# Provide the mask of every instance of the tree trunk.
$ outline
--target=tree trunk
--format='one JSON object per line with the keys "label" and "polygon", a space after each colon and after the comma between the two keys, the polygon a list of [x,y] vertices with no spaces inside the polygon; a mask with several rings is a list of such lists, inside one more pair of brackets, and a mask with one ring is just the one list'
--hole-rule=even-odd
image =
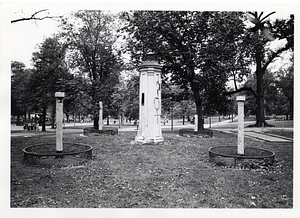
{"label": "tree trunk", "polygon": [[54,129],[55,127],[55,117],[56,109],[54,106],[52,109],[52,115],[51,128]]}
{"label": "tree trunk", "polygon": [[18,113],[17,118],[16,124],[18,127],[20,120],[20,115]]}
{"label": "tree trunk", "polygon": [[289,106],[290,120],[293,120],[293,98],[290,98],[289,101]]}
{"label": "tree trunk", "polygon": [[256,52],[255,56],[256,62],[256,78],[257,82],[256,93],[256,123],[254,126],[258,127],[262,127],[262,125],[266,126],[269,125],[265,122],[264,111],[264,83],[263,79],[265,71],[264,73],[264,69],[265,70],[262,66],[262,62],[263,58],[262,54],[263,48],[259,44],[256,48]]}
{"label": "tree trunk", "polygon": [[43,110],[42,115],[43,113],[42,117],[43,115],[42,122],[42,131],[46,131],[46,108],[47,110],[46,106],[43,106]]}
{"label": "tree trunk", "polygon": [[261,128],[262,124],[265,124],[264,113],[264,96],[263,79],[263,73],[261,68],[260,70],[259,66],[256,71],[257,81],[257,90],[256,103],[257,107],[256,114],[256,126]]}

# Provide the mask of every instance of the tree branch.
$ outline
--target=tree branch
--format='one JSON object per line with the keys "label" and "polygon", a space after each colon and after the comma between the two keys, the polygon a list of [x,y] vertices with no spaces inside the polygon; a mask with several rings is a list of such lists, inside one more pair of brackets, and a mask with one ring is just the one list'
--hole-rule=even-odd
{"label": "tree branch", "polygon": [[242,92],[243,91],[248,91],[253,94],[254,97],[257,97],[257,93],[252,89],[254,88],[248,87],[243,87],[238,89],[237,89],[233,91],[228,91],[223,93],[224,96],[226,96]]}
{"label": "tree branch", "polygon": [[279,49],[275,52],[274,51],[268,60],[264,65],[263,67],[263,71],[264,73],[266,69],[271,62],[283,52],[291,48],[291,45],[290,47],[288,43],[287,42],[286,46],[283,47]]}
{"label": "tree branch", "polygon": [[36,20],[40,20],[49,19],[60,18],[63,16],[48,16],[40,17],[36,17],[37,14],[38,16],[38,14],[48,10],[49,9],[44,9],[39,11],[38,11],[34,13],[29,17],[22,18],[13,20],[12,19],[11,23],[22,22],[20,21]]}

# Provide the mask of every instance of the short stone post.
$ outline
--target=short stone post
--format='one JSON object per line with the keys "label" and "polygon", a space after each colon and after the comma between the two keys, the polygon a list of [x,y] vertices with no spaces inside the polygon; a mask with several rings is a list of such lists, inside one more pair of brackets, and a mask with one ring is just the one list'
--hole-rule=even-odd
{"label": "short stone post", "polygon": [[99,121],[98,122],[99,130],[102,130],[103,128],[103,104],[101,100],[99,103],[100,108],[99,111]]}
{"label": "short stone post", "polygon": [[194,132],[198,132],[198,115],[196,115],[198,114],[194,115]]}
{"label": "short stone post", "polygon": [[236,101],[237,99],[238,109],[238,154],[240,155],[244,155],[244,108],[245,96],[237,96]]}
{"label": "short stone post", "polygon": [[57,92],[55,93],[56,103],[56,153],[62,153],[63,151],[63,134],[62,129],[63,111],[63,98],[65,97],[65,93],[63,92]]}

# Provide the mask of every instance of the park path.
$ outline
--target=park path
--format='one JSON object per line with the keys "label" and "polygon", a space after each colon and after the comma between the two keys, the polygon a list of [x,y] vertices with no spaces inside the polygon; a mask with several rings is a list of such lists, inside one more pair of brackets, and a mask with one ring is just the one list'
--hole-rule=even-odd
{"label": "park path", "polygon": [[[270,142],[287,143],[293,142],[293,139],[268,133],[270,130],[287,131],[293,131],[292,127],[287,128],[277,127],[279,128],[273,127],[266,127],[262,128],[246,127],[253,123],[253,121],[246,121],[244,124],[244,133],[245,137],[248,137],[253,138],[258,140],[262,140]],[[222,122],[216,123],[212,125],[212,129],[217,131],[234,134],[238,134],[237,127],[237,122],[232,122],[229,120],[227,120]]]}
{"label": "park path", "polygon": [[[261,128],[249,128],[244,130],[244,136],[247,137],[253,138],[258,140],[262,140],[275,143],[275,142],[282,143],[288,143],[293,142],[293,139],[285,137],[272,134],[261,131]],[[238,135],[238,131],[234,129],[216,129],[216,131],[217,131],[234,134]],[[290,129],[286,129],[286,131],[291,131]],[[268,129],[265,129],[265,131],[268,131]]]}
{"label": "park path", "polygon": [[[293,142],[293,139],[267,133],[269,129],[277,129],[273,127],[271,128],[246,128],[250,124],[254,122],[245,122],[245,126],[244,131],[245,137],[250,137],[258,140],[262,140],[270,142]],[[47,125],[46,132],[36,131],[24,131],[22,126],[11,125],[11,137],[21,136],[25,137],[55,135],[57,130],[49,128]],[[231,120],[225,120],[221,122],[212,123],[211,125],[208,124],[204,124],[204,128],[210,128],[213,130],[233,134],[237,134],[237,122],[231,122]],[[76,125],[70,123],[65,126],[63,130],[63,134],[83,134],[83,128],[94,125],[91,123],[76,123]],[[118,128],[119,133],[120,132],[137,131],[137,126],[129,125],[122,125],[119,129],[117,125],[112,125],[110,126]],[[174,125],[172,130],[178,130],[182,128],[194,128],[194,125],[190,124],[184,125]],[[171,125],[161,125],[162,131],[167,130],[171,130]],[[293,131],[293,128],[284,128],[284,132],[285,131]],[[276,128],[279,130],[283,130],[282,128]]]}

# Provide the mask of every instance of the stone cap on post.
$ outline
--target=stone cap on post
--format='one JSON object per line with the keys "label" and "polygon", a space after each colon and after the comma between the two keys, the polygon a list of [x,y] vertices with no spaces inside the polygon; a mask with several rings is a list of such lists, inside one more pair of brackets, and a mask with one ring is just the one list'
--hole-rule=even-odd
{"label": "stone cap on post", "polygon": [[55,97],[58,98],[64,98],[65,97],[65,93],[63,92],[55,92]]}
{"label": "stone cap on post", "polygon": [[236,96],[236,100],[239,101],[243,101],[243,103],[246,99],[246,97],[244,96]]}
{"label": "stone cap on post", "polygon": [[151,69],[161,70],[162,66],[156,59],[154,53],[150,52],[146,54],[143,59],[141,64],[138,66],[140,70],[142,69],[153,68]]}

